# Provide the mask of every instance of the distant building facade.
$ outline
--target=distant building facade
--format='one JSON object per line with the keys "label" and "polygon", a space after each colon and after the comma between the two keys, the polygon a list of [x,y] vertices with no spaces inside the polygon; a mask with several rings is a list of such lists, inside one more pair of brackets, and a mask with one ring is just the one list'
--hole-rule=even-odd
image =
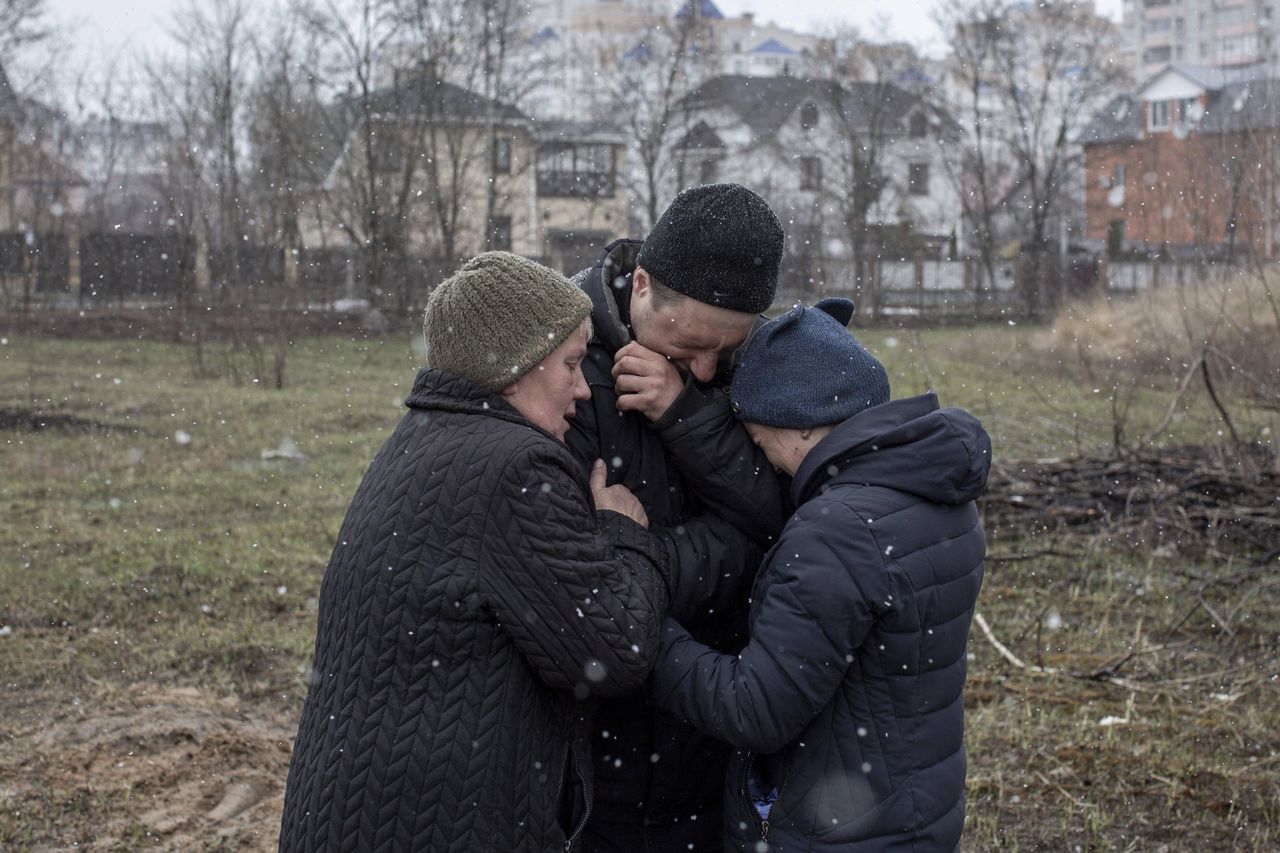
{"label": "distant building facade", "polygon": [[872,244],[884,245],[893,230],[907,242],[936,256],[963,250],[960,202],[944,168],[945,138],[955,130],[949,118],[921,99],[891,84],[850,83],[842,85],[830,80],[727,75],[711,79],[684,98],[682,116],[686,131],[677,144],[677,181],[683,186],[720,181],[739,181],[761,192],[783,219],[793,260],[801,267],[821,268],[828,261],[845,261],[851,256],[849,212],[855,191],[851,147],[866,144],[873,100],[889,102],[888,113],[878,128],[879,190],[866,216]]}
{"label": "distant building facade", "polygon": [[1086,234],[1096,245],[1108,245],[1113,252],[1119,249],[1167,250],[1174,253],[1241,251],[1275,257],[1280,224],[1280,193],[1276,192],[1280,157],[1280,77],[1275,66],[1264,65],[1235,69],[1172,65],[1134,92],[1114,99],[1092,122],[1084,138],[1086,173]]}
{"label": "distant building facade", "polygon": [[[626,233],[628,202],[618,177],[624,139],[616,129],[582,122],[536,121],[516,108],[433,78],[409,75],[380,93],[368,120],[380,154],[373,166],[373,185],[383,187],[389,214],[400,218],[395,232],[400,252],[451,262],[491,248],[539,258],[563,269],[572,269],[609,239]],[[352,245],[361,235],[353,230],[371,176],[362,151],[363,125],[353,123],[321,186],[315,188],[302,229],[303,247],[332,249]]]}
{"label": "distant building facade", "polygon": [[1123,0],[1123,29],[1125,44],[1125,58],[1137,79],[1145,79],[1157,73],[1166,65],[1178,63],[1203,66],[1236,66],[1275,60],[1277,15],[1280,5],[1276,0]]}

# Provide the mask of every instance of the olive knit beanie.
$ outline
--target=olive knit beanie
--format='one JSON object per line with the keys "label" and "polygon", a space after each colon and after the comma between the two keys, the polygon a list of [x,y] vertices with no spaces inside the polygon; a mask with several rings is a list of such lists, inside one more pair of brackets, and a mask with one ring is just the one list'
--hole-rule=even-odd
{"label": "olive knit beanie", "polygon": [[533,261],[507,252],[493,251],[472,258],[434,290],[428,300],[423,323],[428,363],[431,367],[463,377],[498,393],[525,375],[569,337],[591,313],[591,299],[559,273]]}
{"label": "olive knit beanie", "polygon": [[658,220],[641,247],[636,263],[665,287],[702,303],[745,313],[760,313],[772,305],[784,247],[784,233],[780,222],[766,201],[753,191],[735,183],[695,186],[680,193]]}

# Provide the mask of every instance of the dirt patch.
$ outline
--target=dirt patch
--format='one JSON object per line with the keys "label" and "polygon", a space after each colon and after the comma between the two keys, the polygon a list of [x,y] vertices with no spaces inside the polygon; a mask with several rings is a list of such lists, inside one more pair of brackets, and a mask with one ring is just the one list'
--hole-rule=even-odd
{"label": "dirt patch", "polygon": [[[38,432],[47,431],[70,433],[82,433],[105,432],[121,429],[121,427],[98,421],[62,413],[50,413],[37,410],[12,409],[0,408],[0,431]],[[136,432],[131,426],[124,428]]]}
{"label": "dirt patch", "polygon": [[21,709],[7,708],[0,758],[0,849],[63,849],[71,846],[102,851],[147,849],[169,851],[240,850],[275,850],[294,721],[282,713],[265,713],[261,707],[242,707],[238,697],[219,697],[194,688],[174,688],[125,697],[118,694],[73,699],[51,694],[23,697]]}

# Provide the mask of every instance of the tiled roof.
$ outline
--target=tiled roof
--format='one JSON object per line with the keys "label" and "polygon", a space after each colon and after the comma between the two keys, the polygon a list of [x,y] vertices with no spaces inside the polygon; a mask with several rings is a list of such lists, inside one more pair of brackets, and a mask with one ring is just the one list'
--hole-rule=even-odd
{"label": "tiled roof", "polygon": [[792,112],[807,102],[829,109],[837,104],[849,125],[855,128],[870,126],[874,98],[888,99],[888,114],[893,117],[886,123],[890,132],[901,130],[907,113],[918,100],[893,84],[853,83],[842,86],[830,80],[797,78],[788,76],[760,77],[725,75],[710,79],[685,97],[681,104],[690,109],[725,107],[731,109],[748,125],[757,137],[769,136],[785,123]]}

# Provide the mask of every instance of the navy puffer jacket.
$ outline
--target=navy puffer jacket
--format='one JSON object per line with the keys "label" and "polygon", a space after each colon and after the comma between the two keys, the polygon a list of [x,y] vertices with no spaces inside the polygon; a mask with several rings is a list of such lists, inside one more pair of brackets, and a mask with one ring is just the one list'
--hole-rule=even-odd
{"label": "navy puffer jacket", "polygon": [[[722,655],[696,642],[676,623],[668,619],[652,689],[659,706],[739,748],[726,780],[727,848],[778,851],[954,850],[959,843],[964,815],[963,692],[968,634],[983,573],[985,542],[975,502],[984,487],[992,456],[989,437],[976,419],[960,409],[940,409],[933,393],[870,408],[842,423],[810,452],[795,475],[791,492],[798,507],[760,571],[753,594],[749,646],[738,656]],[[780,789],[768,822],[760,820],[747,795],[747,775],[752,768]]]}

